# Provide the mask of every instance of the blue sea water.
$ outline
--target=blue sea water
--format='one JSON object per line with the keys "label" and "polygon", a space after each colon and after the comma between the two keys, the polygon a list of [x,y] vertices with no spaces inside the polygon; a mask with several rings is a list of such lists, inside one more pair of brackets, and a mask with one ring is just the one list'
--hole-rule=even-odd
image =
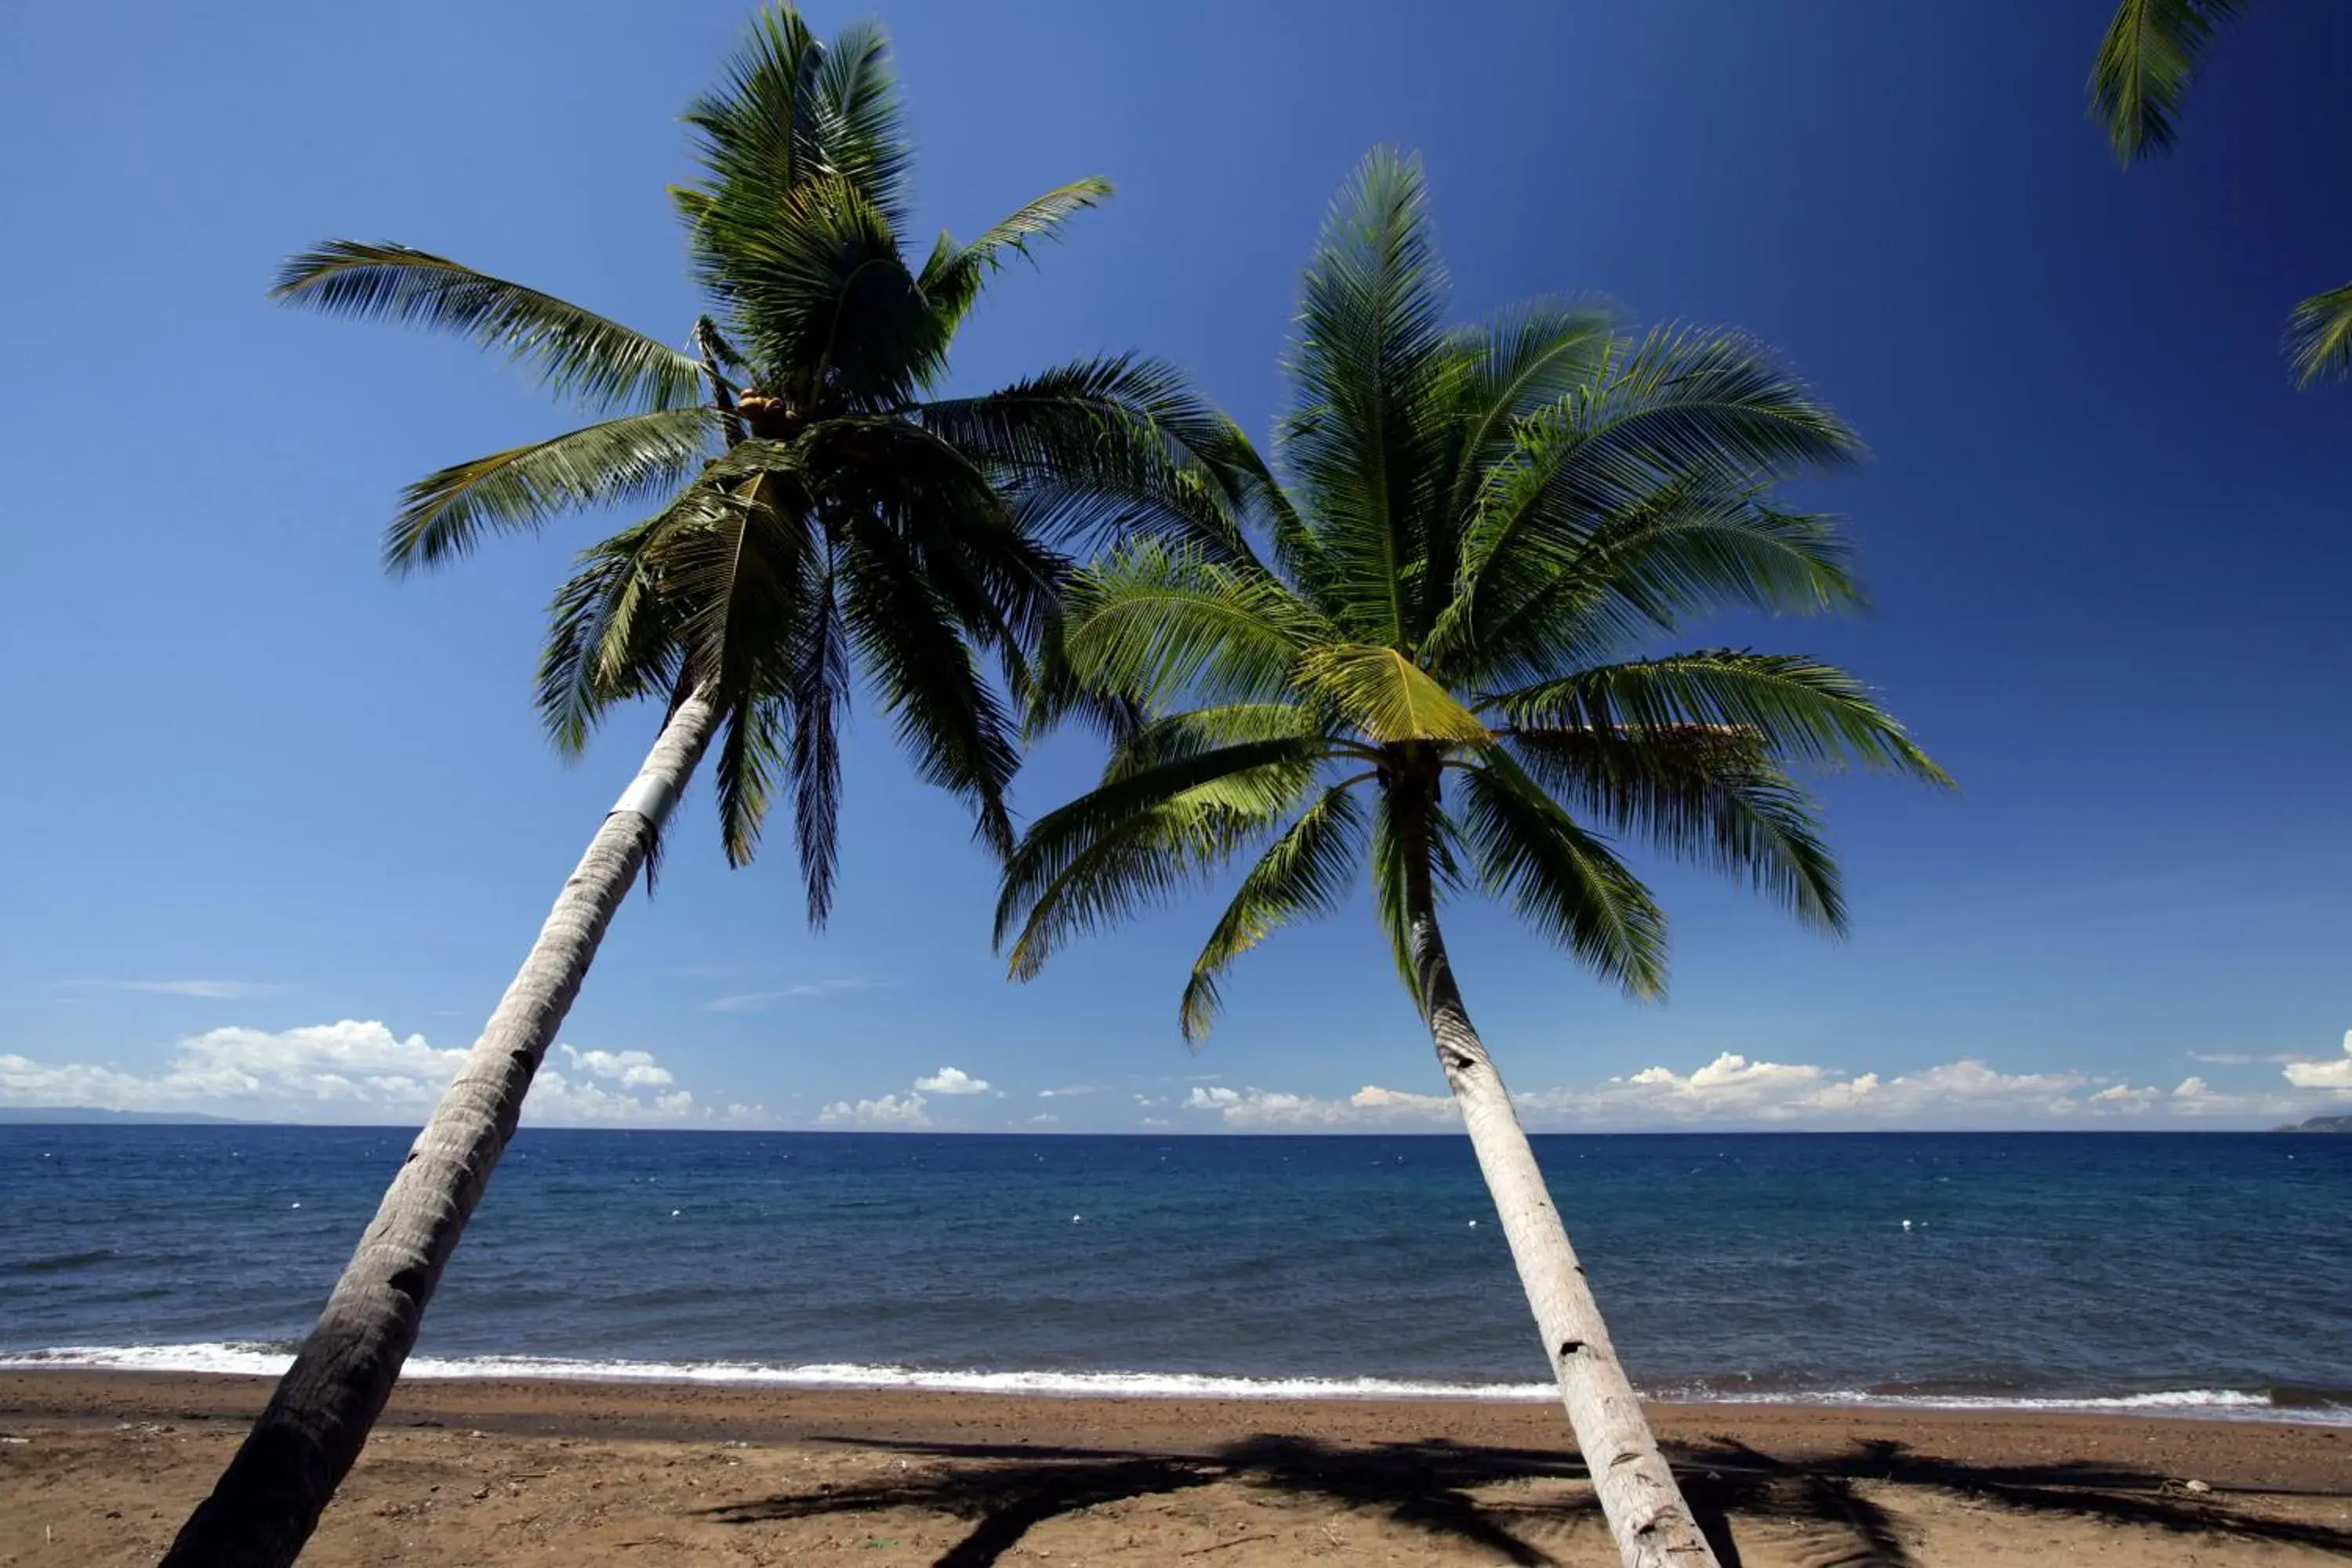
{"label": "blue sea water", "polygon": [[[1139,1393],[1545,1394],[1545,1365],[1466,1142],[1444,1137],[1005,1137],[525,1130],[509,1150],[431,1309],[411,1375],[480,1373]],[[1542,1136],[1538,1152],[1636,1384],[1664,1397],[2108,1405],[2352,1422],[2352,1138],[2210,1133]],[[255,1126],[0,1126],[0,1363],[265,1370],[279,1366],[313,1316],[409,1142],[402,1131]]]}

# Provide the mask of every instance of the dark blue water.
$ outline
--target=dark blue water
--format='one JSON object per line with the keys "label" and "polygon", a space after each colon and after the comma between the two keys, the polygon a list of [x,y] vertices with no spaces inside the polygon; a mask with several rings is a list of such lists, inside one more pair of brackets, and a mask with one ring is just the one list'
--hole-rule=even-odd
{"label": "dark blue water", "polygon": [[[1546,1369],[1466,1142],[1452,1138],[1082,1138],[526,1131],[516,1140],[431,1309],[414,1372],[499,1370],[987,1386],[1341,1393],[1366,1386],[1470,1385],[1537,1397]],[[2084,1401],[2352,1415],[2352,1137],[2217,1134],[1538,1137],[1538,1152],[1636,1383],[1667,1395]],[[306,1329],[408,1142],[383,1129],[0,1126],[0,1358],[199,1368],[271,1365]]]}

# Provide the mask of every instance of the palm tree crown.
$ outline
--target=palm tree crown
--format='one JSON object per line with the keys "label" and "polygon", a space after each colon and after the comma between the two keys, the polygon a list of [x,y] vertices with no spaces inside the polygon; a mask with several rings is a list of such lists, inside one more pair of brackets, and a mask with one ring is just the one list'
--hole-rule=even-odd
{"label": "palm tree crown", "polygon": [[1444,325],[1444,289],[1416,163],[1377,151],[1336,201],[1307,274],[1276,452],[1287,489],[1258,497],[1263,558],[1247,546],[1147,540],[1118,549],[1072,583],[1059,644],[1077,685],[1135,703],[1143,720],[1118,740],[1100,786],[1036,822],[1010,861],[997,923],[1017,976],[1034,975],[1058,942],[1175,891],[1245,850],[1255,856],[1192,970],[1180,1014],[1188,1038],[1208,1027],[1227,965],[1281,923],[1340,904],[1368,861],[1379,918],[1415,989],[1410,910],[1444,893],[1482,889],[1630,992],[1654,994],[1664,980],[1664,920],[1609,837],[1627,833],[1744,876],[1816,925],[1838,929],[1845,917],[1838,876],[1791,764],[1852,762],[1941,782],[1943,774],[1847,673],[1806,658],[1726,648],[1645,656],[1639,645],[1710,608],[1822,613],[1861,602],[1835,522],[1772,504],[1778,481],[1847,460],[1858,448],[1852,432],[1745,339],[1721,331],[1664,330],[1630,337],[1598,307],[1538,302],[1467,329]]}
{"label": "palm tree crown", "polygon": [[547,295],[406,247],[332,241],[289,261],[276,296],[331,312],[415,321],[464,333],[530,366],[551,388],[612,416],[584,428],[455,465],[414,484],[384,542],[388,566],[401,571],[463,555],[489,530],[530,530],[570,510],[652,501],[653,515],[588,549],[556,597],[537,688],[541,713],[558,745],[575,752],[614,703],[703,691],[723,715],[715,766],[725,850],[735,863],[751,857],[773,796],[789,788],[812,921],[825,917],[835,876],[840,724],[857,667],[924,776],[970,801],[982,838],[1003,850],[1013,837],[1003,795],[1017,762],[1016,728],[983,660],[1024,690],[1030,650],[1069,567],[1060,550],[1123,529],[1215,531],[1255,481],[1231,428],[1163,365],[1130,357],[1084,360],[985,396],[939,397],[951,339],[993,269],[1108,194],[1107,182],[1087,178],[1048,192],[962,245],[942,236],[919,267],[902,250],[908,153],[885,37],[863,26],[822,44],[789,7],[759,16],[716,90],[690,109],[701,177],[672,194],[709,309],[681,350]]}

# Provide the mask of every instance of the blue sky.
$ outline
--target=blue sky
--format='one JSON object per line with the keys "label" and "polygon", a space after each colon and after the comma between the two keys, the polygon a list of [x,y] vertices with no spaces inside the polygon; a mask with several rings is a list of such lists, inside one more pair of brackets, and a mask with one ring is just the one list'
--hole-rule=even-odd
{"label": "blue sky", "polygon": [[[1537,1125],[2256,1124],[2352,1100],[2352,845],[2344,796],[2352,764],[2352,387],[2294,393],[2276,349],[2292,302],[2352,274],[2352,121],[2329,117],[2352,15],[2316,5],[2258,7],[2200,86],[2176,156],[2121,174],[2080,104],[2105,0],[2006,9],[1859,5],[996,6],[889,5],[912,110],[924,220],[968,233],[1045,186],[1099,172],[1121,195],[993,294],[958,352],[956,382],[977,389],[1074,354],[1133,346],[1178,358],[1254,433],[1265,430],[1297,277],[1328,195],[1375,141],[1424,153],[1461,315],[1542,292],[1600,291],[1635,314],[1744,325],[1780,348],[1872,442],[1868,467],[1804,496],[1850,515],[1879,608],[1870,620],[1699,629],[1850,662],[1963,783],[1956,797],[1864,779],[1827,788],[1855,898],[1853,940],[1827,942],[1702,875],[1657,868],[1676,926],[1672,1001],[1634,1007],[1475,905],[1452,918],[1472,1005]],[[527,687],[546,595],[596,519],[403,584],[377,571],[377,535],[399,485],[436,466],[562,428],[569,414],[463,344],[273,310],[262,291],[281,256],[327,236],[399,239],[536,284],[677,340],[696,311],[661,188],[687,167],[677,112],[713,71],[745,14],[739,3],[416,3],[362,9],[249,3],[0,11],[0,179],[16,219],[0,266],[11,510],[0,803],[12,827],[0,917],[0,1102],[129,1104],[329,1120],[409,1118],[483,1018],[651,728],[624,720],[572,767],[533,729]],[[842,897],[827,933],[806,932],[787,851],[728,873],[700,795],[677,825],[659,897],[623,910],[530,1115],[762,1122],[1104,1129],[1443,1124],[1427,1044],[1364,910],[1275,939],[1238,973],[1219,1033],[1195,1056],[1175,1036],[1176,990],[1213,911],[1204,900],[1072,950],[1037,984],[1009,986],[986,942],[993,876],[953,804],[916,785],[869,715],[850,742]],[[1091,760],[1076,742],[1042,753],[1021,784],[1033,812],[1078,788]],[[820,28],[869,13],[820,4]]]}

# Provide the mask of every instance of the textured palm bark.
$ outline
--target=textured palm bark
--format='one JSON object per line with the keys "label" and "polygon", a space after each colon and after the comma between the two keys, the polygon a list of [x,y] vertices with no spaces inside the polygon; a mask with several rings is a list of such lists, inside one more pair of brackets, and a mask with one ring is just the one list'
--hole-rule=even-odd
{"label": "textured palm bark", "polygon": [[528,1089],[582,984],[610,921],[634,882],[664,816],[709,744],[717,717],[711,702],[693,694],[675,708],[633,784],[604,822],[559,897],[527,959],[397,1173],[298,1357],[210,1496],[195,1510],[163,1560],[167,1568],[279,1568],[295,1561],[337,1488],[358,1457],[415,1341],[425,1307],[519,1119]]}
{"label": "textured palm bark", "polygon": [[1717,1561],[1683,1497],[1615,1352],[1601,1313],[1502,1080],[1469,1019],[1439,931],[1425,858],[1408,867],[1407,910],[1411,954],[1426,1022],[1496,1210],[1605,1518],[1627,1568],[1717,1568]]}

